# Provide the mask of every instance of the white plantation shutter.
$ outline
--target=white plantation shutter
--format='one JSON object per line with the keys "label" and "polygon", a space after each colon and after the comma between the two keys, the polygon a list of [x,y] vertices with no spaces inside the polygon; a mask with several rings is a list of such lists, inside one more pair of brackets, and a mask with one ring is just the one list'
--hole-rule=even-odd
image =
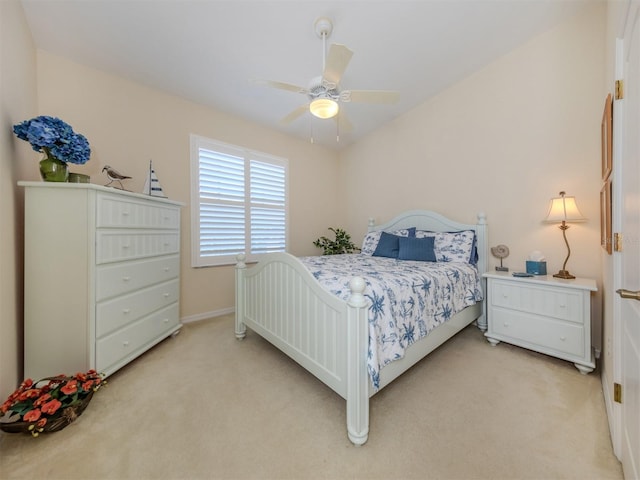
{"label": "white plantation shutter", "polygon": [[191,135],[192,179],[192,266],[205,266],[235,263],[237,253],[244,253],[249,261],[257,261],[259,254],[287,250],[287,160]]}
{"label": "white plantation shutter", "polygon": [[251,206],[250,219],[251,242],[250,249],[252,254],[266,253],[277,251],[284,251],[286,244],[285,213],[285,186],[286,172],[284,166],[272,164],[256,160],[250,160],[250,200]]}

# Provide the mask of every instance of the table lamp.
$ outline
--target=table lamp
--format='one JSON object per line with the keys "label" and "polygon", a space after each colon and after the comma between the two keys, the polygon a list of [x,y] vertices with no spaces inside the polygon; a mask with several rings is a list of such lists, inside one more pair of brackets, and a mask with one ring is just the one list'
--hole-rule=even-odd
{"label": "table lamp", "polygon": [[561,191],[558,198],[552,198],[550,206],[545,222],[548,223],[562,223],[558,227],[562,230],[564,240],[567,247],[567,255],[562,268],[559,272],[553,275],[553,277],[568,279],[576,278],[566,270],[566,265],[570,255],[570,249],[566,235],[566,231],[569,227],[566,222],[573,223],[587,221],[580,212],[575,201],[575,197],[571,196],[566,196],[566,192]]}

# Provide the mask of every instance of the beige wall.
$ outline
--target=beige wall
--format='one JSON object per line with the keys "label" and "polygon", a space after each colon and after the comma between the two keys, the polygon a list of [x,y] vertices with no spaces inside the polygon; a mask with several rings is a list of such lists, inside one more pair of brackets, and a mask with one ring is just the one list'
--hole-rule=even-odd
{"label": "beige wall", "polygon": [[29,158],[33,152],[26,142],[16,142],[11,128],[14,124],[34,115],[36,111],[36,56],[34,47],[21,5],[17,0],[0,1],[0,172],[0,252],[0,356],[0,395],[2,399],[11,392],[22,379],[22,243],[23,224],[22,219],[22,193],[15,183],[23,177]]}
{"label": "beige wall", "polygon": [[[192,319],[231,309],[234,304],[233,267],[191,268],[190,193],[190,134],[192,133],[261,151],[289,159],[290,173],[290,245],[293,254],[310,254],[319,252],[311,243],[329,226],[341,221],[341,199],[333,192],[338,170],[338,159],[334,152],[300,140],[295,140],[274,131],[212,109],[70,61],[39,50],[38,55],[38,79],[39,113],[60,116],[89,139],[92,149],[91,160],[82,166],[74,166],[69,170],[90,174],[92,183],[105,184],[107,177],[100,171],[106,163],[134,178],[125,185],[132,191],[142,192],[149,159],[153,159],[154,167],[166,196],[186,204],[182,212],[182,253],[181,318]],[[32,175],[37,177],[37,165],[34,161]]]}
{"label": "beige wall", "polygon": [[[476,211],[484,211],[488,216],[490,245],[507,244],[511,252],[504,264],[514,271],[524,271],[526,257],[532,250],[541,250],[546,256],[550,273],[555,273],[562,267],[567,251],[558,227],[542,223],[550,201],[561,189],[574,196],[588,222],[571,226],[567,233],[572,250],[567,269],[576,275],[601,279],[601,260],[599,212],[600,168],[600,127],[604,95],[604,50],[606,6],[599,5],[535,38],[367,137],[341,154],[348,219],[347,225],[357,238],[364,233],[368,216],[375,216],[380,223],[403,209],[422,208],[436,210],[460,221],[474,224]],[[595,320],[599,324],[601,299],[598,295],[595,305]]]}

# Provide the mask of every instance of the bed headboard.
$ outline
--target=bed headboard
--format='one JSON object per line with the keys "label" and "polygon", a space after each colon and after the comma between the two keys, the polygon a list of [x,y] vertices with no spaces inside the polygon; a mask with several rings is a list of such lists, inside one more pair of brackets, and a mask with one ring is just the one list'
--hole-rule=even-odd
{"label": "bed headboard", "polygon": [[374,219],[369,219],[368,231],[390,231],[408,228],[415,227],[419,230],[425,230],[437,232],[451,232],[465,230],[474,230],[476,233],[478,257],[478,270],[482,274],[488,271],[488,256],[489,252],[486,216],[483,212],[477,214],[477,224],[464,224],[447,218],[436,212],[423,210],[412,210],[400,214],[384,224],[376,225]]}

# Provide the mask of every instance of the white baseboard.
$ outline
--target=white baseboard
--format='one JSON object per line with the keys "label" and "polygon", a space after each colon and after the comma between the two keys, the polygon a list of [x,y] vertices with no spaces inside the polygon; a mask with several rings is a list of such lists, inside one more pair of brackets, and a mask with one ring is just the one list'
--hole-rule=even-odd
{"label": "white baseboard", "polygon": [[212,318],[216,317],[230,314],[235,312],[235,307],[231,307],[223,309],[186,316],[180,319],[181,323],[188,323]]}

